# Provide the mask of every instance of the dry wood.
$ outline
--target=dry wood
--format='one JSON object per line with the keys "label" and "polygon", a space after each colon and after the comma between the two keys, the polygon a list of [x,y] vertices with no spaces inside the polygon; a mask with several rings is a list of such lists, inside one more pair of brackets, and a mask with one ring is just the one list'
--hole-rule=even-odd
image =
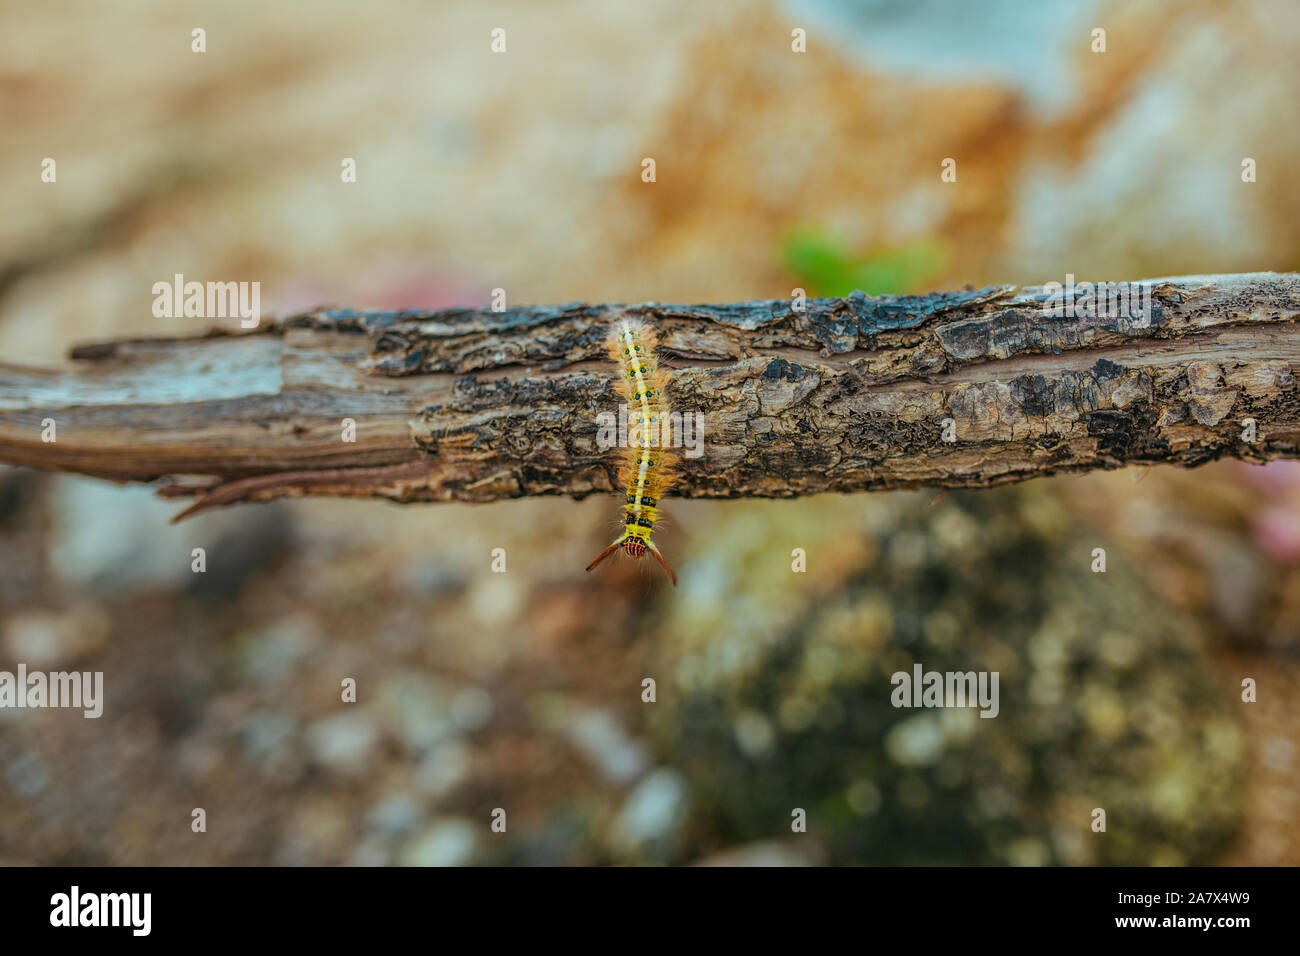
{"label": "dry wood", "polygon": [[[1256,461],[1300,457],[1300,274],[1255,273],[1151,280],[1153,312],[1146,327],[1127,318],[1055,318],[1043,312],[1043,287],[1002,287],[925,295],[812,299],[802,313],[783,300],[704,306],[645,304],[389,313],[325,309],[278,320],[253,333],[111,343],[74,349],[71,370],[39,370],[0,364],[0,462],[134,481],[156,481],[164,495],[199,495],[192,508],[289,495],[381,496],[398,501],[487,500],[546,494],[585,495],[614,489],[615,456],[597,447],[597,413],[618,407],[602,343],[609,321],[624,311],[656,324],[675,372],[670,396],[676,410],[704,412],[705,453],[684,463],[677,494],[693,497],[787,496],[921,486],[989,486],[1048,474],[1145,463],[1193,465],[1228,456]],[[56,422],[55,442],[41,440],[44,419]],[[343,419],[355,421],[355,442],[343,441]]]}

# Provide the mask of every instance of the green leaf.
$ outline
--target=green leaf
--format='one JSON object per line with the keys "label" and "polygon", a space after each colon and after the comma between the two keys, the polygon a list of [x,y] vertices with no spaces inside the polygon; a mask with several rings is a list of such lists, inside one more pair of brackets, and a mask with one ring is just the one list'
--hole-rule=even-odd
{"label": "green leaf", "polygon": [[927,279],[942,270],[948,258],[948,247],[938,239],[924,238],[898,247],[878,247],[857,256],[822,232],[802,231],[790,235],[783,243],[782,257],[784,266],[802,285],[810,296],[844,296],[858,289],[869,295],[896,294],[914,290]]}

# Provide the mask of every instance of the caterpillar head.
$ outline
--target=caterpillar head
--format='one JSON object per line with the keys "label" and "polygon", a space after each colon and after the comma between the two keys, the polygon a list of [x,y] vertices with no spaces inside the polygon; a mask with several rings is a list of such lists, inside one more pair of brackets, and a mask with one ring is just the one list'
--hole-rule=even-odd
{"label": "caterpillar head", "polygon": [[633,536],[621,537],[608,546],[587,566],[586,570],[590,571],[621,547],[628,555],[638,558],[643,557],[648,551],[666,572],[671,583],[675,587],[677,583],[676,576],[659,551],[653,544]]}

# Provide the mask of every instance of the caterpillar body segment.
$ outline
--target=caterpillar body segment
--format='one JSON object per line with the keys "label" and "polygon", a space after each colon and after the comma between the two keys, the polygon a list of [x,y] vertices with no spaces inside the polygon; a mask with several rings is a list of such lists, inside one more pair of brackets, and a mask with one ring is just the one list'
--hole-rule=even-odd
{"label": "caterpillar body segment", "polygon": [[670,372],[660,367],[656,353],[658,337],[650,326],[636,319],[620,319],[614,323],[607,340],[608,349],[619,368],[617,390],[627,406],[628,437],[618,478],[624,490],[623,532],[586,567],[589,572],[620,547],[630,556],[639,558],[648,553],[662,566],[672,584],[676,586],[676,576],[651,539],[661,500],[673,483],[677,456],[672,450],[670,410],[666,395]]}

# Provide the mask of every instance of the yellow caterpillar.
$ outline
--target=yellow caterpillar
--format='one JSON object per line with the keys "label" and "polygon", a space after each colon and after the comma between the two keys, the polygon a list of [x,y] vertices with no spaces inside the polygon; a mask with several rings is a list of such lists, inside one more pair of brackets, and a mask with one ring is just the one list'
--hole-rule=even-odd
{"label": "yellow caterpillar", "polygon": [[610,354],[619,366],[618,391],[628,406],[628,439],[618,477],[626,490],[623,532],[586,567],[589,572],[621,546],[628,555],[639,558],[649,552],[665,570],[673,586],[677,584],[676,576],[651,540],[660,500],[671,486],[677,458],[668,448],[671,443],[670,412],[665,391],[670,372],[659,368],[656,352],[658,338],[651,327],[635,319],[620,319],[611,329],[607,342]]}

